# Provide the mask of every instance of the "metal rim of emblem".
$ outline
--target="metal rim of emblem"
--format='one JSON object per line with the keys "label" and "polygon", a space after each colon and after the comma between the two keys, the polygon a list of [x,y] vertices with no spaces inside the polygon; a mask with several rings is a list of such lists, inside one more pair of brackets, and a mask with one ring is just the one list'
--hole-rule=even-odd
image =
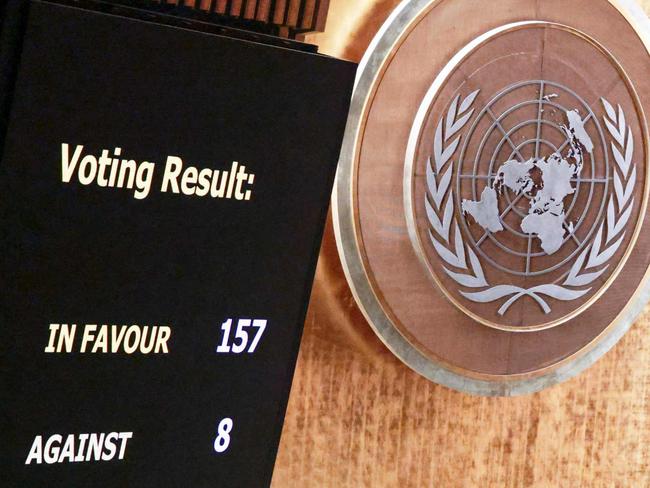
{"label": "metal rim of emblem", "polygon": [[[428,14],[434,6],[447,0],[404,0],[392,13],[373,40],[359,67],[332,201],[336,240],[346,277],[361,311],[381,340],[396,356],[412,369],[432,381],[466,393],[487,396],[510,396],[530,394],[571,378],[590,366],[614,346],[627,331],[650,298],[650,272],[645,271],[633,296],[617,313],[615,319],[600,333],[577,352],[553,364],[543,366],[536,371],[519,374],[490,374],[468,371],[432,357],[415,341],[396,326],[396,319],[387,306],[363,255],[363,242],[356,213],[355,174],[359,147],[363,140],[363,132],[372,98],[388,64],[396,54],[397,49],[418,22]],[[650,21],[635,0],[607,0],[622,15],[641,41],[646,53],[650,53]],[[644,127],[644,146],[647,154],[647,128]],[[504,22],[504,26],[513,24]]]}

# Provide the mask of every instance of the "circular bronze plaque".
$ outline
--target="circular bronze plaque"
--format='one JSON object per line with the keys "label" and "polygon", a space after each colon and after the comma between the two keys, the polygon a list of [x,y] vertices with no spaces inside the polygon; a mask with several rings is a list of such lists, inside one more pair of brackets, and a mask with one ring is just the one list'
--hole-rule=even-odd
{"label": "circular bronze plaque", "polygon": [[590,0],[566,1],[502,0],[479,12],[472,0],[408,0],[399,5],[374,40],[360,67],[334,197],[337,242],[349,283],[362,310],[379,336],[406,364],[432,380],[463,391],[488,395],[513,395],[536,391],[579,373],[607,351],[622,336],[650,297],[646,276],[650,263],[650,233],[645,231],[649,183],[648,124],[645,113],[650,104],[650,22],[633,0]]}

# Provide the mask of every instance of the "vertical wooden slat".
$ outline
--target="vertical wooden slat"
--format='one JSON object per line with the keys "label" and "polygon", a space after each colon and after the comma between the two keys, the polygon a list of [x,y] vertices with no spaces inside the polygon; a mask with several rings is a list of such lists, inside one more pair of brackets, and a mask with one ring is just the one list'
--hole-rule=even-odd
{"label": "vertical wooden slat", "polygon": [[212,0],[201,0],[199,7],[202,11],[211,12]]}
{"label": "vertical wooden slat", "polygon": [[291,27],[296,27],[298,24],[300,9],[302,2],[301,0],[289,0],[289,5],[287,13],[286,24]]}
{"label": "vertical wooden slat", "polygon": [[316,9],[317,0],[303,0],[304,5],[299,27],[302,29],[309,30],[313,28]]}
{"label": "vertical wooden slat", "polygon": [[228,0],[216,0],[215,12],[219,14],[227,14],[227,12]]}
{"label": "vertical wooden slat", "polygon": [[236,17],[240,17],[243,3],[243,0],[232,0],[231,3],[229,12],[231,16]]}
{"label": "vertical wooden slat", "polygon": [[285,25],[286,14],[287,0],[276,0],[275,5],[273,19],[273,23],[277,25]]}
{"label": "vertical wooden slat", "polygon": [[[264,32],[274,32],[277,36],[302,40],[307,32],[324,31],[330,0],[142,0],[143,6],[156,10],[156,5],[165,5],[196,10],[216,15],[213,21],[220,22],[217,16],[230,17],[235,20],[234,25],[240,28]],[[236,19],[246,20],[244,23],[237,23]],[[170,11],[175,14],[176,9]],[[163,11],[169,12],[170,8]]]}
{"label": "vertical wooden slat", "polygon": [[271,0],[259,0],[257,10],[256,16],[256,20],[267,23],[269,21],[269,17],[271,8]]}
{"label": "vertical wooden slat", "polygon": [[318,5],[312,28],[313,31],[323,32],[325,29],[326,22],[329,9],[330,0],[318,0]]}
{"label": "vertical wooden slat", "polygon": [[255,18],[255,14],[257,5],[257,0],[246,0],[245,5],[243,11],[243,18],[248,20],[252,20]]}

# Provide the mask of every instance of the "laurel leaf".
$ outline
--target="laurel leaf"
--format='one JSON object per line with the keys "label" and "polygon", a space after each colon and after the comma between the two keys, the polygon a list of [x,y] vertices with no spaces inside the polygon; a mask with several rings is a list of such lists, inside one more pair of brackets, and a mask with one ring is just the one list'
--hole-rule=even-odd
{"label": "laurel leaf", "polygon": [[439,211],[443,200],[444,200],[450,182],[445,182],[445,179],[447,179],[447,175],[443,176],[441,183],[444,186],[440,188],[436,180],[436,177],[433,171],[430,158],[429,157],[426,167],[426,171],[427,187],[432,198],[436,206],[436,211]]}
{"label": "laurel leaf", "polygon": [[452,266],[459,268],[463,268],[456,255],[450,251],[443,245],[438,242],[435,238],[431,232],[428,232],[433,245],[440,257],[445,261]]}
{"label": "laurel leaf", "polygon": [[626,132],[626,122],[625,115],[621,106],[619,105],[618,104],[619,120],[618,118],[619,126],[619,133],[620,133],[623,138]]}
{"label": "laurel leaf", "polygon": [[525,293],[521,293],[512,297],[507,301],[503,305],[498,311],[499,315],[504,315],[507,311],[517,300],[523,296],[528,296],[534,299],[540,306],[545,314],[549,314],[551,311],[551,309],[547,303],[538,295],[534,293],[529,293],[527,290]]}
{"label": "laurel leaf", "polygon": [[[632,162],[634,150],[634,141],[632,132],[631,127],[628,131],[628,135],[626,148],[625,155],[625,159],[627,167],[629,168]],[[629,174],[625,173],[625,177],[627,178]]]}
{"label": "laurel leaf", "polygon": [[594,258],[593,263],[590,255],[590,260],[588,266],[590,268],[600,266],[608,261],[616,252],[620,246],[625,236],[625,232],[619,239],[619,240],[613,244],[604,251]]}
{"label": "laurel leaf", "polygon": [[607,243],[614,239],[625,227],[630,218],[632,211],[633,207],[631,204],[620,217],[613,227],[614,228],[610,229],[608,224],[608,232]]}
{"label": "laurel leaf", "polygon": [[457,95],[453,101],[447,113],[446,121],[445,136],[445,141],[449,140],[452,135],[452,128],[456,119],[458,102],[461,95]]}
{"label": "laurel leaf", "polygon": [[484,273],[482,267],[478,258],[471,248],[468,247],[468,252],[473,272],[476,277],[479,281],[484,284],[480,286],[489,286],[485,278]]}
{"label": "laurel leaf", "polygon": [[439,174],[442,169],[447,163],[456,150],[460,141],[460,136],[451,143],[449,145],[443,152],[440,156],[440,159],[436,161],[437,170]]}
{"label": "laurel leaf", "polygon": [[565,286],[579,286],[577,285],[573,285],[573,283],[577,277],[582,267],[588,253],[589,253],[589,249],[585,249],[576,260],[573,265],[570,271],[569,275],[564,283]]}
{"label": "laurel leaf", "polygon": [[[445,207],[445,211],[443,217],[443,227],[447,236],[449,236],[450,229],[453,216],[454,205],[453,204],[453,199],[449,198]],[[449,238],[447,238],[447,242],[449,242]]]}
{"label": "laurel leaf", "polygon": [[434,198],[438,192],[438,186],[436,180],[436,176],[433,170],[431,158],[429,157],[426,164],[425,173],[427,183],[427,187],[430,193]]}
{"label": "laurel leaf", "polygon": [[485,281],[471,275],[465,274],[455,273],[444,267],[443,268],[446,273],[455,281],[462,286],[470,288],[478,288],[482,287],[489,286]]}
{"label": "laurel leaf", "polygon": [[429,222],[436,232],[439,235],[447,242],[449,241],[449,237],[448,232],[446,234],[442,223],[429,202],[428,199],[425,199],[425,206],[427,215]]}
{"label": "laurel leaf", "polygon": [[625,192],[619,174],[615,172],[614,175],[614,185],[615,193],[620,209],[624,206],[625,200],[624,202]]}
{"label": "laurel leaf", "polygon": [[587,268],[591,268],[595,266],[595,264],[591,264],[596,262],[600,252],[600,248],[602,240],[603,228],[604,224],[602,224],[593,242],[589,259],[587,264]]}
{"label": "laurel leaf", "polygon": [[626,185],[624,189],[620,176],[616,172],[614,175],[614,185],[615,193],[618,203],[619,209],[624,208],[629,201],[633,194],[636,182],[636,166],[633,166],[631,174]]}
{"label": "laurel leaf", "polygon": [[480,89],[473,92],[466,97],[461,104],[459,111],[460,115],[461,114],[467,111],[470,107],[479,93]]}
{"label": "laurel leaf", "polygon": [[465,250],[459,226],[455,223],[455,239],[456,255],[460,264],[462,264],[461,268],[467,269]]}
{"label": "laurel leaf", "polygon": [[634,166],[630,177],[626,186],[622,204],[619,205],[619,208],[623,208],[627,203],[630,199],[632,197],[636,182],[636,177],[637,173],[636,170],[636,166]]}
{"label": "laurel leaf", "polygon": [[441,207],[442,201],[447,194],[451,180],[452,172],[452,167],[450,166],[442,177],[439,184],[438,189],[438,194],[434,197],[436,201],[436,205],[440,208]]}
{"label": "laurel leaf", "polygon": [[617,141],[620,146],[624,146],[624,139],[622,134],[618,132],[618,130],[609,120],[605,119],[604,120],[608,130],[612,136]]}
{"label": "laurel leaf", "polygon": [[627,177],[629,170],[629,168],[631,161],[626,160],[619,150],[616,147],[613,143],[611,145],[613,154],[617,164],[623,174],[623,175]]}
{"label": "laurel leaf", "polygon": [[463,116],[453,125],[449,131],[448,136],[449,137],[450,137],[463,128],[469,119],[470,119],[474,112],[472,108],[467,114]]}
{"label": "laurel leaf", "polygon": [[589,290],[571,290],[558,285],[550,284],[545,284],[533,288],[527,291],[530,294],[537,294],[537,293],[557,299],[563,301],[570,301],[581,297],[586,294]]}
{"label": "laurel leaf", "polygon": [[602,270],[592,273],[583,274],[575,277],[569,282],[569,280],[563,284],[566,286],[571,286],[578,287],[585,286],[591,283],[601,276],[610,266],[605,266]]}
{"label": "laurel leaf", "polygon": [[442,142],[442,120],[438,125],[436,129],[434,140],[434,158],[436,165],[436,172],[440,172],[442,166],[440,162],[442,158],[442,153],[443,149]]}
{"label": "laurel leaf", "polygon": [[605,99],[601,97],[601,100],[609,117],[612,121],[616,121],[617,117],[616,118],[616,113],[614,109],[610,103]]}
{"label": "laurel leaf", "polygon": [[607,210],[607,233],[608,237],[606,243],[607,244],[609,242],[613,232],[616,225],[616,217],[614,199],[615,198],[611,197],[609,202]]}
{"label": "laurel leaf", "polygon": [[481,292],[475,292],[471,293],[461,292],[461,294],[470,300],[479,303],[488,303],[505,297],[514,294],[526,294],[526,290],[510,285],[498,285]]}

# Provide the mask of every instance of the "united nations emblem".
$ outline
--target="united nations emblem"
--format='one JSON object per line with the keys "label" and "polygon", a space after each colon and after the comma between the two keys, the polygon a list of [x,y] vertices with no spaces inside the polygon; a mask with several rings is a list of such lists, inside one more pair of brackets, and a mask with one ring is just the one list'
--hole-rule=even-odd
{"label": "united nations emblem", "polygon": [[[452,301],[484,324],[500,329],[535,330],[556,326],[575,316],[607,287],[626,259],[624,248],[632,245],[644,191],[639,192],[636,186],[645,187],[645,169],[638,170],[635,161],[635,135],[639,135],[642,122],[622,108],[639,106],[631,84],[620,102],[596,97],[592,89],[582,96],[571,85],[571,77],[560,82],[552,79],[519,79],[519,73],[529,71],[530,53],[522,59],[512,55],[508,60],[511,83],[488,95],[480,89],[465,94],[461,87],[440,115],[430,108],[440,106],[435,95],[448,83],[453,83],[453,74],[433,84],[414,125],[406,163],[405,190],[409,228],[414,246]],[[602,57],[593,76],[624,76],[616,62],[596,41],[564,25],[545,22],[525,22],[504,26],[481,37],[481,44],[455,63],[467,61],[503,42],[503,37],[544,35],[560,45],[570,44],[584,56]],[[417,166],[413,149],[426,136],[422,131],[428,121],[434,137],[423,171],[426,189],[419,205],[426,216],[424,229],[418,229],[417,202],[412,202]],[[462,78],[462,86],[481,86],[481,77],[493,77],[498,67],[492,64]],[[424,246],[430,245],[436,256],[430,261]],[[436,273],[444,272],[446,280],[438,279]],[[543,316],[530,308],[537,304]],[[422,243],[420,232],[426,234],[426,244]]]}
{"label": "united nations emblem", "polygon": [[[650,239],[643,233],[648,201],[648,130],[645,109],[650,103],[650,86],[644,76],[649,66],[648,18],[639,22],[636,7],[603,0],[556,9],[524,1],[477,15],[469,0],[405,0],[383,29],[364,62],[356,92],[358,112],[352,115],[335,200],[339,246],[350,284],[372,325],[393,351],[412,367],[436,381],[477,394],[512,394],[532,391],[574,374],[607,349],[631,323],[631,310],[640,310],[650,294],[645,276],[650,262]],[[454,14],[476,18],[467,34],[448,29]],[[435,45],[427,31],[440,33]],[[602,28],[604,18],[617,29]]]}

